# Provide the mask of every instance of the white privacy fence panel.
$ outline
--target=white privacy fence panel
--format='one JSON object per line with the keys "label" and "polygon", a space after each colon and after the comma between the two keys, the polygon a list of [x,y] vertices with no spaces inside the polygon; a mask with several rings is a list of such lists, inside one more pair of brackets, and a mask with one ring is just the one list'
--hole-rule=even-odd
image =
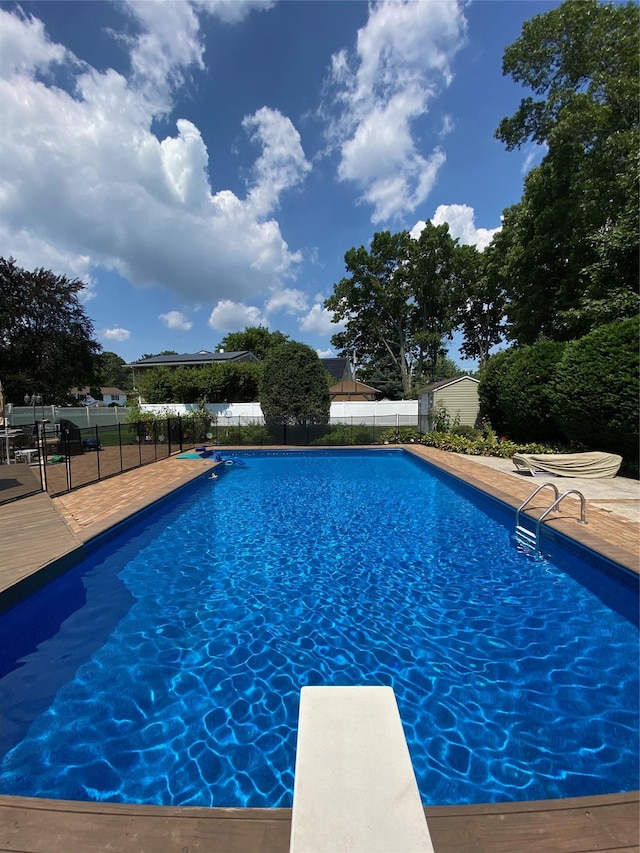
{"label": "white privacy fence panel", "polygon": [[[333,402],[330,408],[330,424],[342,423],[353,424],[401,426],[416,426],[418,422],[418,400],[409,401]],[[247,422],[264,423],[262,411],[259,403],[252,403],[210,404],[206,406],[212,417],[212,421],[219,426],[227,425],[232,426]],[[160,416],[185,415],[192,411],[200,411],[198,404],[141,404],[141,411],[155,414]]]}

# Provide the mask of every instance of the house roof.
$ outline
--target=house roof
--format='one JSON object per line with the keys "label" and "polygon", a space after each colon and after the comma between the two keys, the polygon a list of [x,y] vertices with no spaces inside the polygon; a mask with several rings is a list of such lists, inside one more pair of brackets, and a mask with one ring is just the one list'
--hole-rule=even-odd
{"label": "house roof", "polygon": [[466,375],[456,377],[440,380],[421,388],[419,393],[432,392],[457,383],[463,381],[469,380],[479,385],[479,380],[474,377]]}
{"label": "house roof", "polygon": [[[101,395],[114,395],[127,396],[125,392],[115,387],[105,387],[107,386],[99,388]],[[74,387],[70,389],[70,394],[75,396],[86,395],[90,395],[90,389],[88,385],[81,388]]]}
{"label": "house roof", "polygon": [[252,352],[246,351],[213,352],[204,350],[194,353],[189,353],[174,355],[160,355],[132,362],[126,366],[133,367],[146,367],[196,365],[205,365],[217,362],[235,362],[254,361],[258,360]]}
{"label": "house roof", "polygon": [[348,359],[343,357],[336,357],[334,358],[324,358],[320,359],[323,368],[334,378],[339,381],[345,378],[345,373],[351,373],[348,369],[350,364]]}

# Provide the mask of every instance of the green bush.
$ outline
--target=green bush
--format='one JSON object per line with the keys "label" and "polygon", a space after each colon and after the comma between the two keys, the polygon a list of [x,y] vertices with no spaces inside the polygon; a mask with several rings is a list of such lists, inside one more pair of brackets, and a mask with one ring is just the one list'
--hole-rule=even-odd
{"label": "green bush", "polygon": [[622,454],[625,473],[637,473],[639,440],[638,414],[639,368],[639,318],[631,318],[602,326],[580,339],[569,343],[556,369],[551,388],[551,407],[555,418],[571,442],[580,442],[590,449]]}
{"label": "green bush", "polygon": [[551,382],[555,369],[563,354],[566,344],[552,341],[542,340],[532,345],[511,351],[500,385],[500,403],[507,426],[506,434],[516,442],[550,442],[562,440],[564,437],[553,416],[551,409]]}
{"label": "green bush", "polygon": [[478,391],[480,406],[480,415],[483,420],[489,421],[495,431],[502,435],[508,433],[508,428],[503,410],[501,406],[501,386],[510,356],[514,350],[505,350],[491,356],[479,373],[479,381]]}
{"label": "green bush", "polygon": [[473,426],[466,424],[458,424],[451,427],[450,432],[453,434],[470,438],[475,438],[480,437],[480,433]]}
{"label": "green bush", "polygon": [[400,427],[396,428],[390,428],[381,433],[379,437],[379,442],[384,444],[399,443],[413,443],[418,441],[419,437],[417,431],[414,427]]}
{"label": "green bush", "polygon": [[498,441],[492,436],[485,438],[480,436],[471,438],[451,432],[445,433],[431,432],[424,435],[420,441],[423,445],[447,451],[469,455],[508,458],[512,458],[515,453],[541,454],[561,452],[560,448],[540,443],[517,444],[509,440]]}

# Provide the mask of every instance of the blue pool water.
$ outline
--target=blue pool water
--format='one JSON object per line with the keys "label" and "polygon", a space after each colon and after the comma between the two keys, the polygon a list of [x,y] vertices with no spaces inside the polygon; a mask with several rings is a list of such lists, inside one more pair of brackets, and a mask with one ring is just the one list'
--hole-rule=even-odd
{"label": "blue pool water", "polygon": [[0,791],[5,794],[157,804],[272,807],[291,806],[299,693],[302,685],[384,684],[394,688],[424,803],[460,803],[566,797],[638,788],[638,659],[637,590],[629,574],[598,570],[558,548],[557,560],[535,560],[518,551],[513,542],[513,513],[399,451],[375,452],[246,453],[246,467],[227,466],[218,480],[202,479],[129,528],[104,540],[84,562],[0,618]]}

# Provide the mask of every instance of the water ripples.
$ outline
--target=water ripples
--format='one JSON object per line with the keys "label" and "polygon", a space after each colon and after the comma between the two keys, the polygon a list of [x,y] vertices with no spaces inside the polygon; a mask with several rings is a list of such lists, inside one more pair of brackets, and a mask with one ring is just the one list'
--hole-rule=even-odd
{"label": "water ripples", "polygon": [[[105,557],[95,571],[117,573],[134,602],[102,646],[93,652],[3,759],[1,781],[2,792],[34,796],[183,805],[279,807],[291,805],[299,692],[303,685],[385,684],[395,691],[424,803],[480,802],[579,795],[637,788],[638,664],[637,629],[551,563],[529,560],[515,549],[508,529],[410,461],[390,455],[377,459],[249,459],[247,467],[229,471],[217,482],[205,481],[140,537],[139,547]],[[28,713],[23,699],[18,713]]]}

